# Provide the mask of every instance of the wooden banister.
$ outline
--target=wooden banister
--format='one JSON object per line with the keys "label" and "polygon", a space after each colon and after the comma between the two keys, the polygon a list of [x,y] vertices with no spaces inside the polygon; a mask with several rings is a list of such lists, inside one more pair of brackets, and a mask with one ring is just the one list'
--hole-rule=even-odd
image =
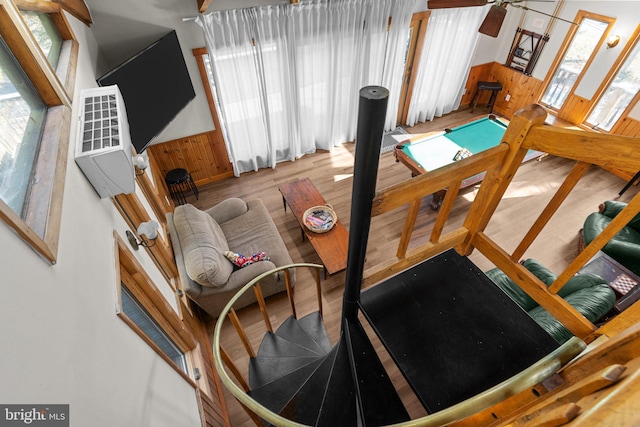
{"label": "wooden banister", "polygon": [[285,283],[287,294],[292,312],[292,316],[297,319],[297,314],[295,305],[294,294],[294,290],[292,285],[291,284],[291,277],[290,272],[288,269],[284,271]]}
{"label": "wooden banister", "polygon": [[254,291],[258,305],[262,314],[263,320],[265,327],[269,332],[273,333],[273,328],[270,321],[263,293],[258,281],[254,286]]}
{"label": "wooden banister", "polygon": [[238,335],[245,349],[250,357],[256,357],[256,354],[251,344],[245,331],[242,326],[235,310],[231,308],[228,315],[229,318],[233,324]]}

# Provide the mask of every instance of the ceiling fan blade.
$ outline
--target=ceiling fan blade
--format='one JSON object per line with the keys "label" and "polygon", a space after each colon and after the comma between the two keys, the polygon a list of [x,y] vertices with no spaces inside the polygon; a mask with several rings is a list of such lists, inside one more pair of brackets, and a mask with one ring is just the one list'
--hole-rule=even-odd
{"label": "ceiling fan blade", "polygon": [[483,34],[493,37],[497,37],[507,12],[506,8],[496,5],[492,5],[487,14],[478,31]]}
{"label": "ceiling fan blade", "polygon": [[427,3],[428,9],[455,8],[465,7],[482,6],[488,4],[488,0],[428,0]]}

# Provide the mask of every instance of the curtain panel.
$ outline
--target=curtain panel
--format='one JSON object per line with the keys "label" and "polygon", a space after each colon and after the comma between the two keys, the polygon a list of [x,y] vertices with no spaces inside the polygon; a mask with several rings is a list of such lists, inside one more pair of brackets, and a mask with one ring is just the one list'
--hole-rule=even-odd
{"label": "curtain panel", "polygon": [[330,150],[335,146],[355,139],[359,89],[369,85],[382,85],[391,91],[385,129],[394,129],[403,71],[407,36],[415,0],[310,0],[296,5],[285,4],[215,12],[199,16],[196,22],[203,28],[206,44],[213,66],[213,74],[218,92],[221,119],[226,124],[227,146],[236,175],[266,167],[274,167],[278,161],[291,160],[320,149]]}
{"label": "curtain panel", "polygon": [[428,21],[428,29],[419,63],[419,67],[407,117],[407,125],[412,126],[419,122],[431,120],[436,116],[441,116],[458,108],[465,88],[466,79],[470,70],[471,62],[478,38],[478,29],[487,12],[488,7],[476,7],[433,10]]}

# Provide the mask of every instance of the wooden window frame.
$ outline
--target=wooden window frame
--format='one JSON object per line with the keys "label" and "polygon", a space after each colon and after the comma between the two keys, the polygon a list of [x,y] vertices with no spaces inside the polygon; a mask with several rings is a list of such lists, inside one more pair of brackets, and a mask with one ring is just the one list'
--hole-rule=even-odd
{"label": "wooden window frame", "polygon": [[[609,71],[607,75],[598,88],[592,99],[592,102],[583,119],[582,125],[590,129],[594,129],[594,125],[586,121],[602,97],[605,93],[631,53],[640,42],[640,24],[639,24],[620,53],[616,61]],[[628,116],[629,112],[633,109],[640,100],[640,91],[633,98],[629,104],[625,109],[616,123],[612,127],[610,131],[599,128],[596,131],[606,133],[614,133],[618,124],[623,118]]]}
{"label": "wooden window frame", "polygon": [[[199,345],[197,341],[162,294],[120,236],[114,231],[116,270],[116,288],[117,292],[116,309],[116,315],[137,333],[144,341],[194,388],[198,388],[196,381],[189,375],[194,375],[196,367],[202,371],[194,359],[194,350],[198,349]],[[125,314],[122,309],[122,291],[121,287],[123,283],[134,297],[179,349],[184,353],[190,374],[186,373],[151,340],[142,329]]]}
{"label": "wooden window frame", "polygon": [[222,133],[222,128],[218,116],[214,98],[212,93],[211,88],[203,58],[204,55],[208,55],[208,51],[205,47],[191,49],[198,66],[200,76],[203,84],[209,107],[209,108],[214,125],[215,131]]}
{"label": "wooden window frame", "polygon": [[53,69],[25,23],[16,4],[24,5],[29,2],[22,1],[0,0],[0,34],[24,71],[48,107],[44,130],[36,157],[26,205],[22,216],[17,214],[0,200],[0,218],[42,257],[51,264],[56,264],[61,220],[62,202],[70,136],[71,108],[77,61],[78,43],[60,7],[41,2],[39,7],[34,6],[28,9],[50,14],[63,40],[63,44],[57,70]]}
{"label": "wooden window frame", "polygon": [[[616,20],[615,18],[605,16],[582,10],[579,10],[573,22],[579,25],[572,25],[567,34],[550,67],[542,85],[542,89],[539,96],[538,103],[554,115],[562,115],[562,112],[567,102],[574,94],[603,44],[606,40]],[[584,68],[578,76],[563,105],[559,108],[554,108],[543,103],[542,99],[552,81],[555,74],[578,30],[579,26],[584,19],[591,19],[607,23],[607,27],[593,51],[585,64]]]}
{"label": "wooden window frame", "polygon": [[[163,228],[157,239],[156,244],[145,248],[160,271],[171,284],[175,288],[172,280],[178,277],[178,273],[173,254],[170,241],[166,232],[166,219],[163,213],[157,217]],[[133,234],[137,236],[137,227],[142,223],[152,219],[146,209],[142,202],[136,193],[115,195],[112,199],[116,207],[129,226]],[[162,211],[160,207],[157,207],[160,213]],[[157,203],[152,203],[153,207]]]}

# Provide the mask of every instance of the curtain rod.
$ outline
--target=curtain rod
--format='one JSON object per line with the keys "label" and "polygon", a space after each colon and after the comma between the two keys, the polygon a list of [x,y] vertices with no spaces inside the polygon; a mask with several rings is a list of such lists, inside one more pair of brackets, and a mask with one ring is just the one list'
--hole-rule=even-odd
{"label": "curtain rod", "polygon": [[[194,21],[198,18],[195,16],[191,16],[193,17],[186,17],[182,18],[182,21],[185,22]],[[288,0],[288,3],[291,4],[295,5],[300,3],[300,0]]]}

